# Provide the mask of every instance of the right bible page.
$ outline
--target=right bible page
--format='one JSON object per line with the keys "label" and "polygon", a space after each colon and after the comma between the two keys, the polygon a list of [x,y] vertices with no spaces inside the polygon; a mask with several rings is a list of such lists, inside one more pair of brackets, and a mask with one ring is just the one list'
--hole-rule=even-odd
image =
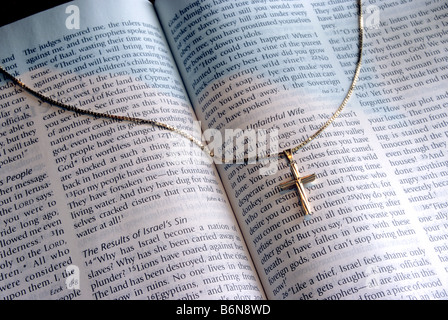
{"label": "right bible page", "polygon": [[[296,190],[282,191],[278,186],[291,178],[291,171],[285,158],[269,163],[218,165],[218,169],[268,296],[272,299],[447,299],[448,247],[447,156],[448,120],[447,62],[448,5],[440,1],[376,1],[366,2],[363,8],[365,32],[363,65],[356,90],[343,113],[320,136],[294,155],[301,175],[316,174],[318,180],[305,186],[313,215],[311,220],[305,221]],[[232,139],[224,135],[231,133],[248,142],[247,153],[262,146],[278,144],[279,151],[294,147],[317,131],[338,108],[351,84],[358,56],[358,9],[356,1],[212,1],[156,1],[156,8],[204,132],[219,131],[223,136],[224,145],[232,146]]]}

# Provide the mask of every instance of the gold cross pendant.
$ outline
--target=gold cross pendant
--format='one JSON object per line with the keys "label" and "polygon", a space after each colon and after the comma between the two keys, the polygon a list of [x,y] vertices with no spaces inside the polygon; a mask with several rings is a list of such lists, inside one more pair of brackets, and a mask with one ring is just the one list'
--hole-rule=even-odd
{"label": "gold cross pendant", "polygon": [[305,215],[305,220],[310,220],[312,215],[311,208],[306,196],[304,185],[314,181],[316,178],[316,174],[307,175],[309,176],[300,177],[299,173],[299,169],[296,162],[293,158],[292,151],[290,150],[285,150],[284,152],[290,164],[291,171],[293,176],[292,180],[283,183],[279,186],[283,190],[288,190],[294,187],[297,187],[298,192],[300,199],[301,204]]}

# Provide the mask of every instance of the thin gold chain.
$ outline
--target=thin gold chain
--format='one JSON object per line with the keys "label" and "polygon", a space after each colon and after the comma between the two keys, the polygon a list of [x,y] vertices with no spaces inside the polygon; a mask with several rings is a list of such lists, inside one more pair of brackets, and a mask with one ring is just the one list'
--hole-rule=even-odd
{"label": "thin gold chain", "polygon": [[138,117],[123,116],[119,115],[102,113],[94,111],[82,109],[75,106],[69,105],[41,94],[29,87],[19,79],[15,77],[8,72],[0,65],[0,72],[1,72],[17,85],[35,96],[45,102],[63,109],[83,115],[99,118],[111,119],[117,121],[124,121],[145,125],[150,125],[174,132],[186,138],[198,146],[212,157],[214,157],[214,153],[207,148],[201,141],[190,134],[179,129],[171,125],[160,122],[156,120],[137,118]]}
{"label": "thin gold chain", "polygon": [[316,132],[301,143],[295,147],[291,149],[291,152],[294,153],[302,148],[313,140],[323,132],[329,125],[335,121],[342,112],[345,107],[350,99],[355,89],[359,76],[361,69],[363,52],[364,34],[364,27],[361,0],[358,0],[358,20],[359,28],[358,51],[358,58],[354,75],[352,79],[352,82],[346,95],[342,102],[338,108],[335,112]]}
{"label": "thin gold chain", "polygon": [[[156,120],[102,113],[94,111],[82,109],[59,101],[46,96],[36,91],[28,86],[19,79],[15,77],[7,71],[0,65],[0,72],[2,73],[14,83],[44,102],[72,112],[97,118],[104,118],[119,121],[124,121],[144,125],[150,125],[173,132],[187,139],[199,147],[203,151],[207,153],[211,158],[215,158],[215,154],[200,140],[196,138],[192,135],[171,125],[160,122]],[[355,89],[359,76],[361,68],[362,60],[364,36],[364,32],[362,8],[362,1],[358,0],[358,21],[359,29],[358,52],[358,58],[354,75],[350,86],[343,101],[331,117],[312,135],[298,145],[292,148],[287,149],[294,153],[303,148],[321,134],[328,126],[334,122],[343,111]],[[285,152],[281,151],[275,154],[268,154],[263,157],[257,156],[253,158],[245,157],[242,161],[246,163],[272,158],[280,158],[285,156]],[[224,163],[238,163],[241,159],[227,159],[223,157],[218,160]]]}

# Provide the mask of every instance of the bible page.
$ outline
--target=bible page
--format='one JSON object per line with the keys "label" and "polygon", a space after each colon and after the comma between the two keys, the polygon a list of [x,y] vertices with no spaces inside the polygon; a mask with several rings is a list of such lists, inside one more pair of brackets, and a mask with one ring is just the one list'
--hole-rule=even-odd
{"label": "bible page", "polygon": [[[189,145],[187,140],[167,130],[81,115],[47,105],[1,76],[1,126],[0,179],[1,225],[0,254],[1,258],[0,295],[2,299],[186,299],[262,299],[263,294],[243,240],[215,168],[198,147]],[[0,62],[9,72],[40,93],[70,105],[100,112],[157,120],[193,134],[195,117],[152,5],[146,1],[114,1],[112,7],[109,1],[75,1],[1,28]]]}
{"label": "bible page", "polygon": [[[365,27],[364,60],[356,90],[343,113],[318,137],[294,155],[300,175],[317,174],[316,182],[305,185],[313,215],[311,220],[305,220],[296,190],[281,190],[279,185],[291,179],[290,166],[284,157],[273,163],[218,165],[218,170],[246,239],[269,299],[446,299],[447,274],[446,129],[446,22],[447,6],[436,1],[414,3],[378,1],[363,9]],[[232,139],[240,135],[253,149],[273,143],[281,150],[292,148],[307,139],[329,119],[341,103],[352,82],[358,56],[358,7],[356,1],[335,2],[331,1],[214,1],[156,1],[156,8],[177,62],[196,112],[205,132],[210,129],[235,135],[221,139],[232,147]],[[248,146],[242,154],[251,154]],[[262,129],[263,134],[252,134]]]}

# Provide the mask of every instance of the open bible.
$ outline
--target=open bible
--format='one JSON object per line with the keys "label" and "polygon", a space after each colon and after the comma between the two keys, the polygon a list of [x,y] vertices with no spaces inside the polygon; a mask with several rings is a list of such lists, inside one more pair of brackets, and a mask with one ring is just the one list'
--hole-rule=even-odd
{"label": "open bible", "polygon": [[[226,164],[215,163],[195,145],[174,132],[155,127],[85,116],[46,104],[0,75],[0,298],[5,299],[423,299],[446,299],[448,282],[448,126],[447,55],[448,5],[442,1],[378,1],[364,8],[365,37],[363,65],[356,90],[344,112],[322,134],[293,156],[298,173],[303,176],[315,174],[316,180],[304,186],[313,216],[306,221],[297,190],[282,190],[280,186],[292,178],[289,161]],[[206,133],[232,133],[257,147],[278,146],[278,151],[291,149],[314,133],[335,112],[351,84],[358,56],[358,9],[356,1],[258,1],[184,0],[180,1],[98,0],[70,2],[0,28],[0,64],[9,72],[40,93],[67,104],[108,114],[117,114],[160,121],[207,141]],[[232,145],[224,137],[221,145]]]}

